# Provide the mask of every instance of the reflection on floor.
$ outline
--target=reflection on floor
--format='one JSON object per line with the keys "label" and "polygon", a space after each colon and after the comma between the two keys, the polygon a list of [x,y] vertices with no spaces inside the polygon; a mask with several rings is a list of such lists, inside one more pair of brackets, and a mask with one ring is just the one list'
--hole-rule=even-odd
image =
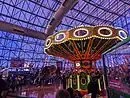
{"label": "reflection on floor", "polygon": [[[41,86],[35,87],[37,86],[33,87],[35,86],[29,86],[24,88],[21,92],[16,92],[18,93],[10,94],[15,96],[16,96],[16,95],[20,97],[20,96],[24,97],[33,98],[55,98],[56,91],[57,92],[60,88],[60,86],[50,85],[48,86]],[[9,97],[7,98],[11,98],[13,97]]]}
{"label": "reflection on floor", "polygon": [[[18,92],[10,95],[12,95],[15,97],[8,97],[6,98],[55,98],[55,95],[58,90],[61,89],[61,86],[49,85],[47,86],[43,86],[39,87],[41,86],[38,87],[34,86],[30,86],[24,87],[22,91],[20,92]],[[85,98],[92,98],[89,96],[84,96],[86,97],[82,97]],[[97,97],[100,98],[107,98],[105,97]],[[20,96],[18,97],[15,96]]]}

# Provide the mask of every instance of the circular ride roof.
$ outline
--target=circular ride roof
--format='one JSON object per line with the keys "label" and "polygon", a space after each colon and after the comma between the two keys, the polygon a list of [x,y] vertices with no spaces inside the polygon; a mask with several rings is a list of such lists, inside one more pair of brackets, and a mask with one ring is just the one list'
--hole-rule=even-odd
{"label": "circular ride roof", "polygon": [[49,55],[51,55],[64,58],[69,60],[72,61],[89,60],[97,60],[101,58],[101,54],[103,53],[115,45],[122,40],[127,38],[127,32],[123,30],[120,28],[116,28],[108,26],[79,26],[81,27],[77,27],[70,30],[61,31],[48,37],[45,42],[45,47],[44,51]]}

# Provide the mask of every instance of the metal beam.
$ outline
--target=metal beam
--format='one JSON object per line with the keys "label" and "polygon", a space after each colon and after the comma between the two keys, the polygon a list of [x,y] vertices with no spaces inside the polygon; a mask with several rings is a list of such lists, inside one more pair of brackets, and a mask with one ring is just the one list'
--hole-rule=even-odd
{"label": "metal beam", "polygon": [[89,16],[87,17],[92,17],[99,20],[104,21],[111,23],[111,21],[103,19],[100,17],[95,16],[84,12],[82,12],[79,10],[75,8],[72,9],[83,14],[87,16],[85,17]]}
{"label": "metal beam", "polygon": [[79,1],[77,0],[65,0],[58,10],[55,12],[55,14],[50,22],[47,27],[46,33],[50,35],[53,34],[54,31],[57,26],[61,23],[64,16],[68,13],[71,8],[75,6],[75,4]]}
{"label": "metal beam", "polygon": [[[85,2],[95,7],[105,11],[109,13],[113,14],[117,16],[120,16],[120,14],[110,11],[110,9],[104,8],[100,5],[94,2],[90,2],[86,0],[82,0]],[[95,4],[94,5],[94,3],[95,3]]]}
{"label": "metal beam", "polygon": [[42,40],[45,40],[46,39],[48,35],[42,32],[38,31],[32,30],[28,28],[23,27],[9,23],[8,22],[0,21],[0,30],[3,31],[16,34],[25,36],[34,38]]}
{"label": "metal beam", "polygon": [[124,3],[125,4],[130,5],[130,3],[129,0],[127,4],[127,0],[118,0]]}
{"label": "metal beam", "polygon": [[116,53],[118,54],[114,53],[111,53],[107,55],[130,55],[130,53]]}
{"label": "metal beam", "polygon": [[103,57],[102,62],[103,60],[104,73],[105,81],[107,94],[108,98],[110,98],[109,87],[107,73],[108,75],[107,68],[105,61],[105,57],[106,56],[102,55],[102,59]]}
{"label": "metal beam", "polygon": [[115,49],[116,49],[121,46],[128,43],[130,40],[130,35],[129,37],[121,42],[120,42],[116,45],[111,48],[103,53],[102,55],[104,55],[114,50]]}

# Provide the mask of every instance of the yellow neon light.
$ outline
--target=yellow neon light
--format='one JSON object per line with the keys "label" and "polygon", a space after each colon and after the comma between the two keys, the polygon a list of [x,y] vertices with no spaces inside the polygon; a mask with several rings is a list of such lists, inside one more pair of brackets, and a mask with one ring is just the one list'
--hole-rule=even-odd
{"label": "yellow neon light", "polygon": [[80,88],[79,77],[79,75],[77,75],[77,87],[78,85],[77,89],[79,92]]}
{"label": "yellow neon light", "polygon": [[99,90],[101,91],[100,79],[98,79]]}
{"label": "yellow neon light", "polygon": [[88,83],[90,82],[90,75],[87,75]]}
{"label": "yellow neon light", "polygon": [[[82,85],[85,85],[86,83],[86,79],[85,78],[81,78],[81,82]],[[82,82],[84,79],[85,81],[85,83]]]}
{"label": "yellow neon light", "polygon": [[72,74],[70,77],[70,86],[72,89]]}

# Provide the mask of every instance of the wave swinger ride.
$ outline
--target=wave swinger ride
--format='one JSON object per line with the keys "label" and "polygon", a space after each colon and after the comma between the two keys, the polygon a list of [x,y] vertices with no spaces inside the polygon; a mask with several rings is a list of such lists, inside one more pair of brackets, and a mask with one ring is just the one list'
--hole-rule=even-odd
{"label": "wave swinger ride", "polygon": [[[73,62],[75,66],[75,70],[68,80],[69,86],[75,89],[82,91],[87,91],[87,86],[90,81],[90,78],[88,73],[91,73],[96,67],[96,61],[100,59],[101,59],[101,55],[106,51],[111,48],[119,42],[127,38],[127,32],[120,28],[116,28],[108,26],[82,26],[74,28],[73,28],[69,30],[59,31],[59,32],[48,37],[45,42],[45,46],[44,51],[49,55],[60,57],[71,61]],[[105,81],[103,76],[102,80],[99,80],[99,86],[100,90],[103,89],[105,89],[105,85],[104,82],[101,83],[101,81]]]}

